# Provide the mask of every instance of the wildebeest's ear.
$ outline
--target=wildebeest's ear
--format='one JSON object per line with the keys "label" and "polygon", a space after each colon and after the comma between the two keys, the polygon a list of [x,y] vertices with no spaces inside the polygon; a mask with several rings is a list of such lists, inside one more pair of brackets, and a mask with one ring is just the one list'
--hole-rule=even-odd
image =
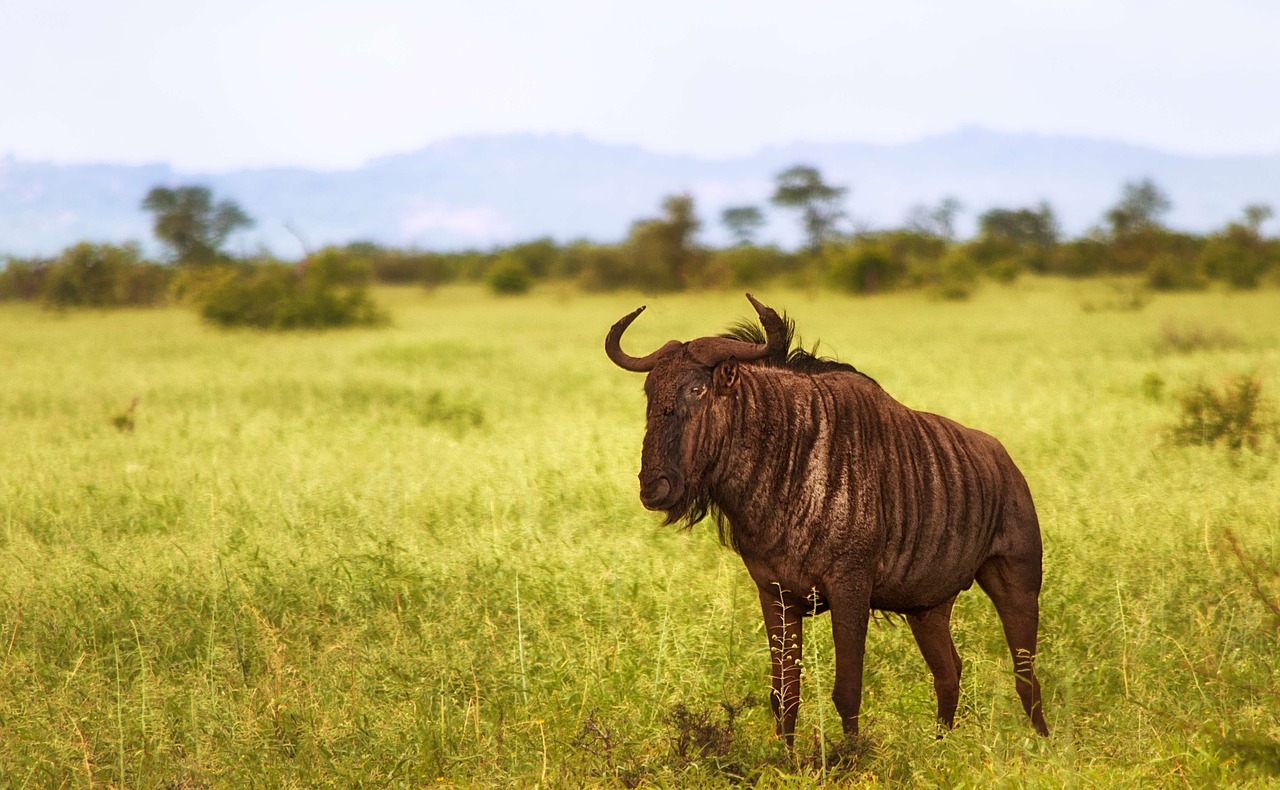
{"label": "wildebeest's ear", "polygon": [[713,372],[713,380],[714,390],[718,396],[726,394],[738,383],[739,364],[736,358],[731,357],[716,366]]}

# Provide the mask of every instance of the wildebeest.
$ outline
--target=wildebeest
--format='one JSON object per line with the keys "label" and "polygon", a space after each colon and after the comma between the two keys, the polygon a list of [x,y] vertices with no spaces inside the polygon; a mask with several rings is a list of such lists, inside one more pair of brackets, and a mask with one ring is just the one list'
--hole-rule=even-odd
{"label": "wildebeest", "polygon": [[691,524],[714,511],[723,537],[741,556],[759,591],[772,656],[772,705],[779,735],[792,745],[799,699],[803,617],[830,610],[837,665],[832,697],[847,735],[858,730],[866,630],[872,609],[904,615],[934,679],[940,721],[953,727],[962,665],[950,635],[950,615],[958,593],[977,582],[995,604],[1014,661],[1016,691],[1037,732],[1048,735],[1035,672],[1042,547],[1039,526],[1027,482],[1001,444],[995,438],[938,415],[909,409],[851,366],[791,349],[791,324],[747,294],[763,325],[765,343],[720,336],[670,342],[640,359],[622,352],[620,338],[644,307],[624,316],[607,332],[606,355],[622,369],[646,373],[647,413],[640,472],[640,498],[645,507]]}

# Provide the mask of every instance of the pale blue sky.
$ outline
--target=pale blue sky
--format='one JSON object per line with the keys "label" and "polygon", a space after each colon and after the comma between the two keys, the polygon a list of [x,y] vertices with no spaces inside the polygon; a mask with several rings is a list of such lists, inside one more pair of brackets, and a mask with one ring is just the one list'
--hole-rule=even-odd
{"label": "pale blue sky", "polygon": [[517,132],[581,133],[601,141],[636,143],[655,150],[721,157],[799,140],[898,142],[974,124],[995,129],[1118,139],[1185,153],[1280,153],[1280,2],[1260,0],[1173,3],[1139,0],[792,2],[653,0],[646,2],[449,2],[233,0],[211,3],[0,0],[0,157],[76,162],[169,162],[186,171],[269,165],[346,167],[457,135]]}

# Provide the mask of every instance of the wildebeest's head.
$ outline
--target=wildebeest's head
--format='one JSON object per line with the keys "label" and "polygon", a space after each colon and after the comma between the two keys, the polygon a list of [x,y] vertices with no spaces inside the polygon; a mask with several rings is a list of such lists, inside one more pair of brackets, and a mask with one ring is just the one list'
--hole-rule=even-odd
{"label": "wildebeest's head", "polygon": [[673,340],[643,358],[631,357],[620,349],[620,337],[645,307],[640,308],[622,318],[610,329],[605,342],[606,353],[613,362],[625,370],[650,373],[646,379],[647,415],[640,475],[640,499],[646,508],[666,513],[668,524],[688,515],[690,522],[699,520],[707,511],[706,473],[715,456],[707,446],[722,437],[714,429],[713,413],[718,401],[732,396],[739,375],[738,365],[786,354],[785,324],[775,311],[761,304],[748,294],[766,332],[767,342],[759,344],[723,337],[705,337],[686,342]]}

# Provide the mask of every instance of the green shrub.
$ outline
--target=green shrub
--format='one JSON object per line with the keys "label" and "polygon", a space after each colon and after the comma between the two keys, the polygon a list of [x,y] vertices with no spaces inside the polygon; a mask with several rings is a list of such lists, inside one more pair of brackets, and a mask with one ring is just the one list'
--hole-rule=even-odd
{"label": "green shrub", "polygon": [[830,246],[824,250],[823,256],[826,264],[827,283],[832,287],[850,293],[874,293],[892,288],[900,278],[901,271],[890,252],[884,245],[872,242],[860,242],[847,246]]}
{"label": "green shrub", "polygon": [[1256,289],[1270,262],[1268,252],[1261,240],[1247,230],[1238,226],[1230,226],[1226,232],[1210,237],[1199,257],[1199,265],[1208,276],[1225,282],[1234,289]]}
{"label": "green shrub", "polygon": [[1226,380],[1218,391],[1204,384],[1197,384],[1181,394],[1178,398],[1181,414],[1179,422],[1172,430],[1172,440],[1179,445],[1213,445],[1222,440],[1231,450],[1240,450],[1245,444],[1256,450],[1262,438],[1275,429],[1275,425],[1269,414],[1269,407],[1261,397],[1262,382],[1250,375],[1241,375]]}
{"label": "green shrub", "polygon": [[1043,261],[1035,260],[1036,256],[1044,257],[1043,250],[1000,237],[988,236],[965,244],[963,248],[982,273],[999,282],[1013,282],[1024,270],[1035,270],[1044,268]]}
{"label": "green shrub", "polygon": [[376,324],[386,319],[368,295],[369,269],[344,256],[322,253],[297,267],[275,262],[246,265],[211,287],[201,302],[201,314],[206,320],[224,326],[246,326],[264,329],[307,329]]}
{"label": "green shrub", "polygon": [[1203,290],[1208,284],[1195,260],[1164,253],[1153,258],[1147,266],[1146,275],[1147,286],[1155,290],[1171,291],[1180,290]]}
{"label": "green shrub", "polygon": [[1162,257],[1167,257],[1180,261],[1185,265],[1192,265],[1200,253],[1203,241],[1200,237],[1156,227],[1148,227],[1129,232],[1109,240],[1106,244],[1106,253],[1105,271],[1117,274],[1141,274],[1147,271],[1152,261]]}
{"label": "green shrub", "polygon": [[1096,239],[1084,238],[1058,245],[1049,259],[1049,272],[1075,277],[1085,277],[1105,272],[1111,269],[1108,245]]}
{"label": "green shrub", "polygon": [[774,247],[743,245],[711,252],[701,276],[701,284],[713,287],[754,287],[771,280],[794,269],[794,257]]}
{"label": "green shrub", "polygon": [[172,302],[197,306],[205,304],[214,293],[242,274],[242,267],[224,263],[215,265],[182,267],[174,274],[169,283],[168,296]]}
{"label": "green shrub", "polygon": [[532,276],[528,267],[522,259],[509,253],[503,255],[495,262],[486,275],[486,281],[493,292],[502,295],[517,295],[527,293],[532,285]]}
{"label": "green shrub", "polygon": [[86,307],[152,306],[162,303],[165,299],[172,270],[143,260],[137,246],[132,244],[120,245],[80,243],[66,249],[45,271],[40,286],[39,299],[44,306],[53,308]]}
{"label": "green shrub", "polygon": [[0,300],[34,301],[39,298],[45,280],[52,265],[52,261],[41,259],[11,259],[7,260],[0,270]]}
{"label": "green shrub", "polygon": [[937,262],[935,272],[928,282],[928,289],[934,295],[940,298],[950,300],[963,300],[969,298],[977,284],[978,274],[978,265],[965,249],[957,247],[949,252]]}
{"label": "green shrub", "polygon": [[544,237],[532,241],[516,244],[506,249],[507,253],[515,257],[523,263],[532,277],[536,279],[545,279],[558,269],[561,251],[552,239]]}
{"label": "green shrub", "polygon": [[624,256],[620,247],[578,242],[566,249],[562,263],[567,276],[576,277],[584,289],[591,291],[607,291],[634,285],[634,280],[629,274]]}

